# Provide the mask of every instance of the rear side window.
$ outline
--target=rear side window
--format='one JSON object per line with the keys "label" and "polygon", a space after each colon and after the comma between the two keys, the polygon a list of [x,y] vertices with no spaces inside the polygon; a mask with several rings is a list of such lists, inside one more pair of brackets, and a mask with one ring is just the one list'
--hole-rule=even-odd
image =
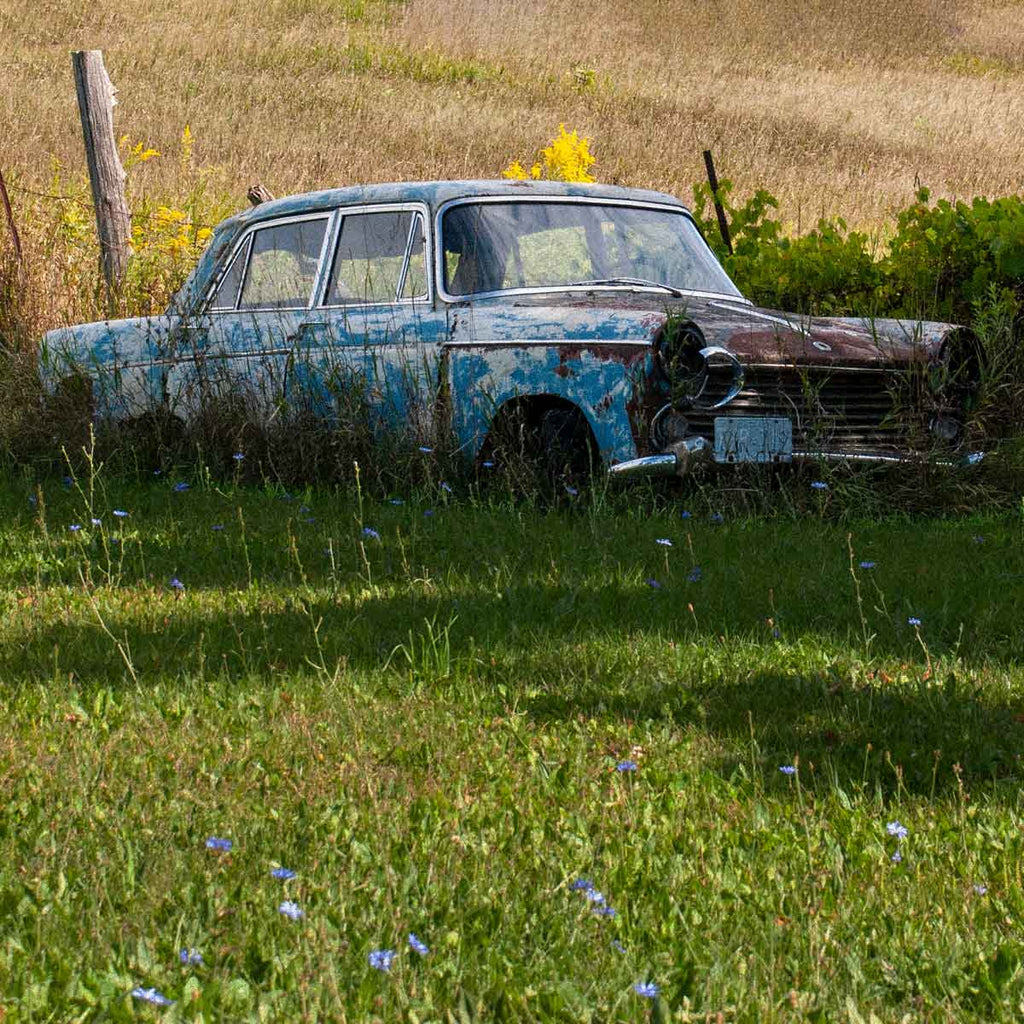
{"label": "rear side window", "polygon": [[[323,218],[272,225],[253,232],[251,251],[238,305],[238,309],[306,308],[310,303],[328,220]],[[228,278],[235,272],[233,266],[229,271]]]}
{"label": "rear side window", "polygon": [[325,303],[329,305],[387,303],[424,296],[426,292],[422,216],[414,211],[383,211],[347,215],[343,218]]}

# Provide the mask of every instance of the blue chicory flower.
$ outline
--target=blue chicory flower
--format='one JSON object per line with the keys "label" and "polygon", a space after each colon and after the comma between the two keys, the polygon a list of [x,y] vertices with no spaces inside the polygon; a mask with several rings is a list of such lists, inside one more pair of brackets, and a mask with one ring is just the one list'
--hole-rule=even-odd
{"label": "blue chicory flower", "polygon": [[886,824],[886,830],[889,835],[895,837],[899,840],[906,838],[908,834],[908,830],[899,820],[895,820]]}
{"label": "blue chicory flower", "polygon": [[617,912],[611,906],[603,905],[594,908],[597,915],[610,918],[614,918]]}
{"label": "blue chicory flower", "polygon": [[921,619],[914,616],[910,616],[907,621],[908,625],[916,627],[921,625]]}
{"label": "blue chicory flower", "polygon": [[412,949],[420,955],[425,956],[430,952],[429,947],[419,939],[415,933],[409,933],[408,938],[408,943],[411,949]]}
{"label": "blue chicory flower", "polygon": [[663,546],[669,547],[673,547],[672,541],[668,538],[656,538],[656,544]]}
{"label": "blue chicory flower", "polygon": [[283,866],[279,866],[271,870],[271,875],[276,879],[286,881],[296,877],[296,872]]}
{"label": "blue chicory flower", "polygon": [[689,511],[685,510],[681,512],[681,517],[683,520],[692,518],[692,514]]}
{"label": "blue chicory flower", "polygon": [[171,578],[169,582],[169,586],[175,590],[180,591],[185,591],[185,586],[176,576]]}
{"label": "blue chicory flower", "polygon": [[636,771],[638,768],[637,762],[630,760],[624,760],[618,763],[615,766],[617,772],[623,773]]}
{"label": "blue chicory flower", "polygon": [[567,494],[571,497],[576,497],[579,493],[578,489],[567,484],[563,484],[564,488]]}
{"label": "blue chicory flower", "polygon": [[400,506],[404,504],[403,499],[397,498],[392,498],[389,503],[395,506]]}
{"label": "blue chicory flower", "polygon": [[90,522],[93,527],[97,527],[101,526],[101,519],[94,517],[90,519]]}
{"label": "blue chicory flower", "polygon": [[635,982],[632,989],[639,995],[645,998],[653,999],[657,997],[659,992],[659,988],[657,984],[652,982]]}
{"label": "blue chicory flower", "polygon": [[391,965],[396,955],[394,951],[389,949],[373,950],[368,957],[368,961],[371,967],[382,972],[386,972],[390,971]]}
{"label": "blue chicory flower", "polygon": [[483,468],[494,468],[495,464],[493,460],[484,460],[482,463]]}
{"label": "blue chicory flower", "polygon": [[183,492],[188,490],[191,486],[186,482],[182,481],[177,483],[173,486],[173,491],[178,492]]}
{"label": "blue chicory flower", "polygon": [[724,521],[724,514],[717,512],[711,514],[709,518],[710,522],[715,525],[721,525]]}
{"label": "blue chicory flower", "polygon": [[72,532],[77,532],[81,530],[81,524],[74,523],[69,525],[68,529]]}
{"label": "blue chicory flower", "polygon": [[817,490],[828,490],[829,486],[826,482],[822,481],[813,481],[810,485],[811,488]]}
{"label": "blue chicory flower", "polygon": [[205,843],[206,848],[217,851],[226,852],[231,851],[233,844],[231,839],[212,836],[207,838]]}
{"label": "blue chicory flower", "polygon": [[371,539],[380,540],[380,536],[378,532],[374,529],[370,527],[364,527],[362,531],[363,535]]}
{"label": "blue chicory flower", "polygon": [[597,905],[602,905],[606,903],[605,896],[599,891],[593,888],[584,890],[584,894],[588,901]]}
{"label": "blue chicory flower", "polygon": [[452,489],[450,485],[445,481],[441,481],[440,484],[441,489],[448,493],[452,493]]}
{"label": "blue chicory flower", "polygon": [[298,920],[304,916],[304,912],[295,901],[285,900],[278,906],[278,912],[292,920]]}
{"label": "blue chicory flower", "polygon": [[432,447],[426,446],[419,446],[418,450],[422,453],[426,453],[427,454],[432,453],[433,450]]}
{"label": "blue chicory flower", "polygon": [[981,884],[975,883],[972,888],[975,894],[979,896],[984,896],[987,892],[987,886]]}
{"label": "blue chicory flower", "polygon": [[237,462],[241,462],[245,457],[244,453],[240,451],[233,453],[232,458]]}
{"label": "blue chicory flower", "polygon": [[180,962],[184,965],[201,965],[204,963],[203,958],[200,952],[194,948],[182,948],[179,953]]}
{"label": "blue chicory flower", "polygon": [[795,775],[797,770],[795,766],[791,765],[784,765],[779,767],[779,771],[784,774],[790,776]]}
{"label": "blue chicory flower", "polygon": [[652,578],[649,578],[644,581],[647,586],[653,589],[661,589],[661,584],[657,580]]}
{"label": "blue chicory flower", "polygon": [[424,517],[430,517],[434,515],[435,513],[433,509],[428,509],[424,511]]}
{"label": "blue chicory flower", "polygon": [[114,509],[112,514],[116,517],[121,518],[127,517],[129,514],[126,510]]}
{"label": "blue chicory flower", "polygon": [[699,582],[702,578],[702,570],[699,565],[691,568],[687,576],[688,581],[693,582]]}
{"label": "blue chicory flower", "polygon": [[620,941],[614,938],[611,943],[613,949],[620,953],[625,954],[626,950]]}
{"label": "blue chicory flower", "polygon": [[894,863],[899,864],[902,860],[902,856],[899,850],[896,850],[892,855],[890,859]]}
{"label": "blue chicory flower", "polygon": [[970,465],[974,465],[979,463],[985,458],[985,451],[975,451],[970,453],[966,457],[966,463]]}
{"label": "blue chicory flower", "polygon": [[866,570],[870,570],[876,568],[876,562],[869,560],[864,560],[859,563],[859,568]]}
{"label": "blue chicory flower", "polygon": [[223,524],[214,524],[211,526],[211,530],[217,532],[225,530]]}
{"label": "blue chicory flower", "polygon": [[575,891],[582,891],[587,892],[594,889],[594,884],[590,879],[580,878],[573,882],[570,888]]}
{"label": "blue chicory flower", "polygon": [[168,998],[155,988],[149,988],[137,987],[130,990],[133,997],[158,1006],[167,1006],[172,1005],[174,1001]]}

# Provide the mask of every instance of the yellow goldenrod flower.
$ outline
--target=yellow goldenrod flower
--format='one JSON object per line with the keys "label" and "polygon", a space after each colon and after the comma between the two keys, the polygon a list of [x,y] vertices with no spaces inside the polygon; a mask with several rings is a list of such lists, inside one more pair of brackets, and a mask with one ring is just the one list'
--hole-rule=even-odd
{"label": "yellow goldenrod flower", "polygon": [[520,180],[524,180],[527,176],[525,170],[518,161],[514,161],[502,172],[502,176],[507,179]]}

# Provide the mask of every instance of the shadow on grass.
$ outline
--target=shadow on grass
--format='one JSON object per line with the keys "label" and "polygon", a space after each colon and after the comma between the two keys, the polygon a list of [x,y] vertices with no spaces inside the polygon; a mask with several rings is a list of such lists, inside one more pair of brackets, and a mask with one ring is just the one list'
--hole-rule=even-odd
{"label": "shadow on grass", "polygon": [[753,759],[770,771],[799,757],[805,771],[830,771],[843,783],[898,784],[918,793],[952,785],[954,762],[970,780],[1013,777],[1021,770],[1017,751],[1024,750],[1024,701],[1007,695],[1006,676],[997,659],[936,661],[936,677],[926,681],[923,653],[907,631],[875,644],[867,664],[849,647],[854,624],[806,611],[778,641],[737,594],[732,619],[703,628],[681,600],[649,588],[612,584],[584,591],[554,585],[518,587],[499,593],[474,588],[438,599],[408,595],[369,597],[355,607],[344,597],[319,597],[307,605],[289,597],[274,603],[242,603],[236,613],[211,609],[203,602],[156,593],[142,615],[106,620],[107,633],[84,607],[63,623],[34,624],[17,643],[0,647],[0,674],[9,687],[70,678],[80,688],[123,685],[134,673],[141,685],[215,677],[248,680],[331,671],[340,664],[362,690],[400,699],[412,692],[463,703],[471,712],[498,713],[511,704],[540,722],[585,717],[669,721],[720,738],[726,750],[725,773]]}

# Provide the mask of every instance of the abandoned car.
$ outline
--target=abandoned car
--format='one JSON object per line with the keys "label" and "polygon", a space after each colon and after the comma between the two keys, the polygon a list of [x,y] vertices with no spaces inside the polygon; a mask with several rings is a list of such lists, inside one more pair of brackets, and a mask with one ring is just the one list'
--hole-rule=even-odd
{"label": "abandoned car", "polygon": [[424,445],[446,437],[470,459],[489,459],[497,423],[517,421],[539,460],[605,463],[616,476],[683,473],[697,458],[715,462],[786,462],[799,457],[894,460],[937,443],[956,453],[963,432],[962,409],[969,380],[970,336],[956,325],[913,321],[802,317],[754,307],[734,286],[682,202],[666,194],[610,186],[516,181],[458,181],[345,187],[268,201],[223,222],[166,315],[61,328],[45,335],[40,370],[51,394],[73,380],[87,383],[93,416],[129,420],[159,409],[188,423],[205,401],[242,393],[270,412],[297,407],[331,418],[357,392],[366,415],[403,426]]}

